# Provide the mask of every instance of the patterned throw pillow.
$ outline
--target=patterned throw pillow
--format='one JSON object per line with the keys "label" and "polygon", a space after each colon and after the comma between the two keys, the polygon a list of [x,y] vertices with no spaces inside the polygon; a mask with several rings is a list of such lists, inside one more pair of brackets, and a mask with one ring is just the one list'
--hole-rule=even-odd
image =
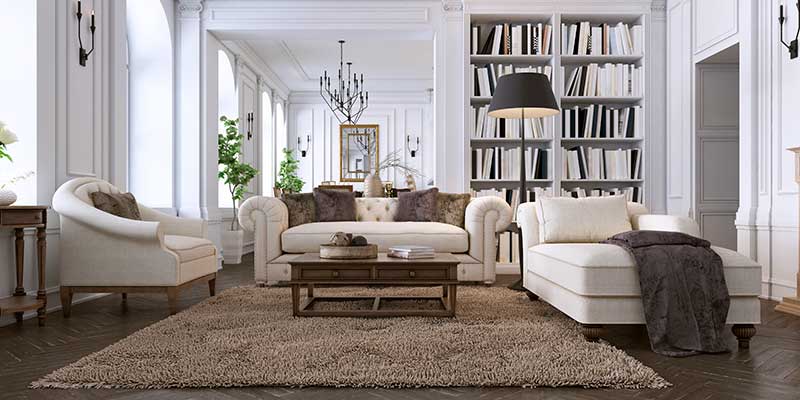
{"label": "patterned throw pillow", "polygon": [[431,189],[408,192],[402,192],[398,194],[398,210],[394,221],[405,221],[432,222],[436,221],[437,213],[436,201],[438,190],[436,187]]}
{"label": "patterned throw pillow", "polygon": [[316,221],[322,222],[345,221],[356,221],[355,193],[353,192],[315,188],[313,192],[314,201],[316,206]]}
{"label": "patterned throw pillow", "polygon": [[281,199],[285,204],[287,206],[289,218],[289,227],[315,222],[316,216],[316,206],[313,193],[299,193],[297,194],[282,194]]}
{"label": "patterned throw pillow", "polygon": [[471,199],[471,194],[455,194],[438,192],[436,200],[437,216],[436,221],[464,228],[465,224],[465,210]]}
{"label": "patterned throw pillow", "polygon": [[137,220],[141,220],[141,215],[135,197],[130,193],[118,193],[114,194],[101,192],[93,192],[90,195],[95,208],[122,218]]}

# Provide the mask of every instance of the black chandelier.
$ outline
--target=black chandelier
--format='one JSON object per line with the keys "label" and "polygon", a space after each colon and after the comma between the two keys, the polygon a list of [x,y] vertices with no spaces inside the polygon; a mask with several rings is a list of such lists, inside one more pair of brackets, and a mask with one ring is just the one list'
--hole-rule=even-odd
{"label": "black chandelier", "polygon": [[338,83],[331,92],[331,81],[326,69],[320,79],[320,94],[327,105],[339,121],[340,124],[356,124],[361,115],[368,106],[368,92],[363,91],[363,72],[358,79],[357,74],[351,72],[352,62],[347,62],[347,71],[344,75],[343,48],[344,40],[339,40],[340,48],[340,63],[338,73]]}

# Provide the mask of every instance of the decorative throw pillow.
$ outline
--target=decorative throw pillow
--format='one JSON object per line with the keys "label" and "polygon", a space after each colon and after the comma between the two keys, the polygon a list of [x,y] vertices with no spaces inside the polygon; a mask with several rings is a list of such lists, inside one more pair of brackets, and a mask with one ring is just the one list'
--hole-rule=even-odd
{"label": "decorative throw pillow", "polygon": [[471,199],[471,194],[455,194],[438,192],[436,197],[437,221],[438,222],[449,224],[464,228],[465,224],[465,210]]}
{"label": "decorative throw pillow", "polygon": [[436,221],[437,213],[436,203],[438,190],[437,188],[433,188],[425,190],[398,193],[398,210],[394,221],[406,221],[429,222]]}
{"label": "decorative throw pillow", "polygon": [[289,227],[310,223],[314,222],[316,217],[316,205],[313,193],[300,193],[296,194],[282,194],[281,199],[285,204],[287,206],[289,219]]}
{"label": "decorative throw pillow", "polygon": [[322,222],[345,221],[356,221],[355,198],[355,193],[353,192],[315,188],[313,194],[316,210],[316,221]]}
{"label": "decorative throw pillow", "polygon": [[141,215],[135,197],[130,193],[115,193],[115,194],[100,192],[93,192],[90,195],[95,208],[122,218],[137,220],[141,220]]}
{"label": "decorative throw pillow", "polygon": [[609,197],[590,197],[577,199],[564,197],[543,197],[536,202],[536,210],[539,223],[540,239],[542,243],[595,243],[606,239],[612,236],[632,229],[627,209],[627,201],[625,196],[611,196]]}

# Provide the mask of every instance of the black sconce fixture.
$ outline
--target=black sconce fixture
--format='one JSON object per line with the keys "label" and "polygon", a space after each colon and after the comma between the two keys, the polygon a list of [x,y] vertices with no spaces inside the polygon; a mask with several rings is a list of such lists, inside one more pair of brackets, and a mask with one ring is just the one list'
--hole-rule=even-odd
{"label": "black sconce fixture", "polygon": [[[780,38],[781,42],[789,51],[790,59],[798,58],[798,36],[800,36],[800,23],[798,23],[798,27],[797,32],[794,39],[788,44],[784,41],[783,36],[783,25],[786,19],[784,15],[784,6],[780,5],[779,10],[780,8],[779,16],[778,20],[780,25]],[[798,19],[800,19],[800,0],[796,4],[798,11]]]}
{"label": "black sconce fixture", "polygon": [[407,138],[406,145],[409,151],[412,158],[416,157],[416,153],[419,151],[420,147],[420,141],[418,136],[417,136],[415,141],[416,145],[413,149],[411,143],[411,139],[410,135],[407,135]]}
{"label": "black sconce fixture", "polygon": [[81,1],[79,0],[77,2],[77,18],[78,22],[77,27],[77,31],[79,43],[79,61],[80,65],[85,67],[89,56],[94,50],[95,42],[94,38],[95,36],[95,31],[96,27],[95,22],[95,14],[93,9],[91,12],[91,25],[90,23],[91,41],[92,47],[88,52],[84,49],[81,36],[80,25],[82,17],[81,5]]}
{"label": "black sconce fixture", "polygon": [[254,114],[251,110],[251,112],[248,112],[246,119],[247,125],[247,131],[246,135],[248,140],[251,140],[253,135],[252,132],[253,128]]}
{"label": "black sconce fixture", "polygon": [[305,147],[305,149],[304,150],[301,146],[301,139],[299,136],[297,139],[297,149],[300,151],[301,157],[306,157],[310,142],[310,135],[307,135]]}

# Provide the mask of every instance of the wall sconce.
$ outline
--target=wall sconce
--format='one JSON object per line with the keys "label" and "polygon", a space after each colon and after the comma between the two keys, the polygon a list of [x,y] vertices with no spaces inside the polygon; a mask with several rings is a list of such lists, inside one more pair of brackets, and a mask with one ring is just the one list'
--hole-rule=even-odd
{"label": "wall sconce", "polygon": [[299,136],[297,139],[297,149],[300,151],[301,157],[306,157],[308,148],[311,141],[310,139],[310,135],[307,135],[305,146],[305,149],[302,148],[301,143],[301,139]]}
{"label": "wall sconce", "polygon": [[246,117],[247,129],[246,135],[248,140],[251,140],[253,135],[252,133],[253,127],[254,116],[254,112],[250,111],[252,112],[248,112]]}
{"label": "wall sconce", "polygon": [[79,43],[79,61],[80,65],[85,67],[88,59],[89,55],[93,52],[95,44],[95,31],[96,27],[95,22],[95,14],[93,9],[91,12],[91,25],[90,23],[91,41],[92,47],[88,52],[84,49],[81,36],[80,25],[82,17],[81,5],[81,1],[79,0],[77,2],[77,18],[78,22],[77,27],[77,31]]}
{"label": "wall sconce", "polygon": [[417,136],[415,141],[416,145],[412,148],[410,135],[407,135],[407,137],[406,146],[409,151],[412,158],[416,157],[416,153],[419,151],[420,147],[420,140],[418,136]]}
{"label": "wall sconce", "polygon": [[[784,6],[780,4],[779,10],[780,10],[779,14],[780,34],[780,38],[781,42],[789,51],[790,59],[798,58],[798,36],[800,36],[800,23],[798,23],[798,27],[795,39],[788,44],[784,41],[783,36],[783,25],[786,19],[784,15]],[[800,0],[796,4],[798,11],[798,19],[800,19]]]}

